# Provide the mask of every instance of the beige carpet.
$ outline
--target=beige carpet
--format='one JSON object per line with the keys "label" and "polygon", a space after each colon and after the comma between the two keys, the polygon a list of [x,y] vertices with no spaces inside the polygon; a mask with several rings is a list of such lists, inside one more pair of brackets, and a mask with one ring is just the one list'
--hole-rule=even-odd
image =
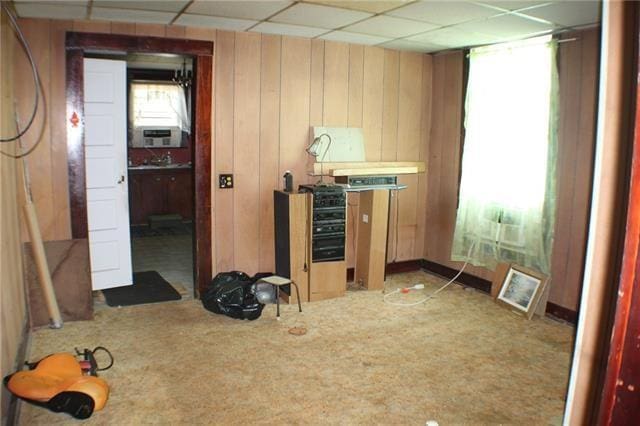
{"label": "beige carpet", "polygon": [[[115,366],[101,375],[111,385],[111,396],[104,410],[94,413],[86,424],[424,424],[428,419],[444,424],[557,424],[561,422],[572,347],[573,327],[547,319],[526,320],[496,305],[487,295],[453,285],[426,304],[413,307],[399,307],[383,304],[381,292],[352,291],[342,298],[303,305],[302,315],[294,306],[283,306],[281,322],[275,320],[275,306],[267,306],[261,318],[252,322],[235,320],[205,311],[197,300],[97,310],[95,321],[67,323],[62,330],[41,329],[33,334],[30,360],[55,352],[102,345],[110,349],[116,358]],[[20,425],[78,423],[66,414],[57,414],[22,403]],[[389,276],[388,288],[424,282],[428,293],[443,281],[421,272]],[[294,325],[308,328],[308,334],[298,337],[287,333]],[[408,301],[421,297],[417,294],[399,296]]]}

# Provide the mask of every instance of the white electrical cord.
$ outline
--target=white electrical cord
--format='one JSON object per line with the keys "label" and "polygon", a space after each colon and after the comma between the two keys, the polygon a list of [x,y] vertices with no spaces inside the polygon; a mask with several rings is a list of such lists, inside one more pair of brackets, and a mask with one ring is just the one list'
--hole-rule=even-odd
{"label": "white electrical cord", "polygon": [[[468,264],[468,260],[466,260],[459,272],[455,276],[444,285],[434,292],[428,296],[418,301],[410,303],[405,303],[390,301],[386,299],[392,295],[397,294],[403,291],[407,292],[411,290],[419,290],[424,289],[424,284],[417,284],[411,287],[397,289],[383,296],[383,301],[388,304],[396,306],[415,306],[423,303],[427,301],[435,296],[446,288],[456,280],[462,273]],[[475,244],[475,242],[473,242],[470,247],[467,256],[468,259]]]}

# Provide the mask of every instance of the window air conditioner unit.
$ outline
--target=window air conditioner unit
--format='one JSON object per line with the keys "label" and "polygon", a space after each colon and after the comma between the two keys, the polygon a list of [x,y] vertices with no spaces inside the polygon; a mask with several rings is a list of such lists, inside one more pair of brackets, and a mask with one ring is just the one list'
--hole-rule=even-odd
{"label": "window air conditioner unit", "polygon": [[173,148],[181,146],[182,138],[182,133],[180,127],[139,126],[134,128],[132,142],[131,146],[135,148]]}

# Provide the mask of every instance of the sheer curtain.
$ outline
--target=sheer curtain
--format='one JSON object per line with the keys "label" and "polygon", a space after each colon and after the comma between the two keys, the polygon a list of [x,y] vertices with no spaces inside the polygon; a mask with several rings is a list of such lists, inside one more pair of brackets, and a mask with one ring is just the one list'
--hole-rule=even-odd
{"label": "sheer curtain", "polygon": [[186,98],[184,90],[178,85],[173,83],[143,83],[133,82],[131,86],[131,96],[133,100],[131,104],[131,117],[133,117],[133,127],[146,126],[163,126],[178,127],[185,132],[190,133],[190,121],[186,103]]}
{"label": "sheer curtain", "polygon": [[553,239],[555,196],[556,130],[558,93],[556,61],[556,43],[549,36],[517,42],[472,49],[470,53],[469,76],[466,103],[465,136],[459,199],[452,251],[452,260],[467,260],[474,265],[495,269],[497,262],[512,262],[549,274],[550,253]]}

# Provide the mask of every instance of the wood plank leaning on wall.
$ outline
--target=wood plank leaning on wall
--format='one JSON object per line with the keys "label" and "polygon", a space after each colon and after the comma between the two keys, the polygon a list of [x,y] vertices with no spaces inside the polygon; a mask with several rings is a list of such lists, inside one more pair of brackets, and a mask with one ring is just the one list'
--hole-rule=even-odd
{"label": "wood plank leaning on wall", "polygon": [[[576,38],[576,41],[560,44],[558,49],[560,86],[558,145],[557,209],[554,245],[552,257],[551,288],[549,301],[576,312],[581,287],[587,232],[588,213],[591,183],[597,100],[597,84],[599,48],[599,30],[595,28],[566,34],[562,38]],[[433,56],[433,84],[431,137],[428,151],[427,180],[426,230],[423,258],[458,270],[463,263],[450,261],[451,246],[456,214],[461,154],[461,123],[464,100],[462,91],[464,55],[461,51]],[[493,272],[487,269],[468,266],[465,272],[490,281],[493,279]]]}
{"label": "wood plank leaning on wall", "polygon": [[[45,95],[49,105],[43,142],[34,159],[34,167],[40,170],[33,182],[38,187],[36,201],[45,240],[68,239],[70,234],[64,129],[64,61],[59,59],[64,51],[64,34],[66,30],[212,40],[216,42],[214,56],[214,132],[212,195],[213,272],[242,269],[249,273],[274,270],[272,199],[270,191],[280,187],[284,170],[292,170],[296,184],[316,182],[316,178],[307,177],[309,157],[304,150],[309,143],[309,125],[340,126],[361,124],[366,135],[366,155],[368,160],[413,160],[425,155],[429,134],[424,129],[425,111],[424,88],[431,88],[428,55],[326,41],[188,27],[92,21],[58,21],[42,19],[24,19],[20,21],[28,30],[28,39],[36,48],[43,72],[50,77],[43,81]],[[418,224],[418,200],[426,198],[426,185],[418,187],[418,178],[408,178],[410,188],[400,203],[398,250],[393,246],[396,261],[422,258],[423,226]],[[219,173],[235,173],[237,181],[234,189],[217,189],[216,178]],[[26,63],[18,61],[15,72],[25,76],[28,70]],[[357,214],[357,196],[350,198],[355,218]],[[349,243],[348,259],[353,266],[353,243]],[[349,241],[355,241],[355,226],[351,223]],[[19,99],[30,99],[29,93],[19,93]]]}

